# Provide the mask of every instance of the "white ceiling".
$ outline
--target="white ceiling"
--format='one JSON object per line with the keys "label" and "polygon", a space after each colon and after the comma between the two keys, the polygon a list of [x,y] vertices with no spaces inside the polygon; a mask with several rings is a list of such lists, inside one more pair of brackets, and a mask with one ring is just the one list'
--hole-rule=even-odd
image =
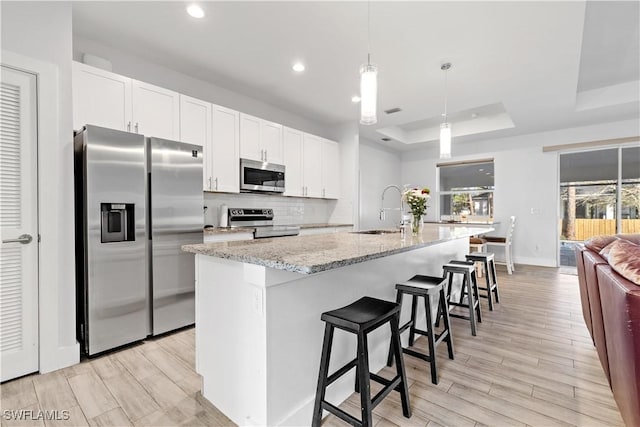
{"label": "white ceiling", "polygon": [[[640,80],[638,41],[638,2],[428,2],[371,2],[371,60],[379,66],[378,124],[360,128],[365,137],[378,141],[384,136],[377,130],[397,127],[420,131],[415,125],[423,120],[422,137],[407,144],[394,140],[384,144],[403,150],[433,144],[433,122],[437,123],[443,110],[444,78],[440,63],[453,62],[448,78],[449,112],[453,118],[500,104],[499,126],[487,126],[486,114],[478,116],[478,126],[468,119],[458,127],[453,119],[453,137],[459,142],[635,118],[640,114],[638,94],[629,95],[628,86],[617,87],[625,96],[603,95],[601,88]],[[74,2],[74,35],[96,41],[267,102],[327,125],[359,119],[359,106],[350,101],[359,88],[359,66],[367,59],[366,2],[200,2],[207,16],[198,21],[185,14],[186,2]],[[294,60],[302,60],[308,69],[298,76],[290,69]],[[578,89],[588,96],[577,112]],[[400,106],[401,112],[387,116],[382,110]]]}

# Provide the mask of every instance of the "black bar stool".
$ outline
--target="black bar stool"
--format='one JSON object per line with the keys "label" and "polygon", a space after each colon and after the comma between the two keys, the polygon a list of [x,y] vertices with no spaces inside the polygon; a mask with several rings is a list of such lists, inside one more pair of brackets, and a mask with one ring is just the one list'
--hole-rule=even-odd
{"label": "black bar stool", "polygon": [[[400,393],[404,417],[411,418],[408,389],[404,364],[402,356],[399,329],[399,317],[400,305],[396,303],[368,297],[364,297],[353,303],[340,309],[323,313],[321,319],[326,322],[320,368],[312,422],[312,427],[318,427],[321,423],[323,409],[328,411],[352,425],[358,427],[369,427],[373,425],[372,411],[393,389]],[[392,330],[391,342],[396,361],[397,375],[391,381],[369,372],[367,334],[388,322]],[[349,371],[352,367],[356,367],[356,389],[361,395],[361,420],[357,419],[324,399],[327,387]],[[328,373],[334,328],[357,334],[357,357],[330,375]],[[371,399],[370,386],[370,379],[386,386]]]}
{"label": "black bar stool", "polygon": [[[403,352],[412,356],[417,357],[430,363],[432,383],[438,384],[436,348],[442,341],[446,341],[448,349],[449,358],[453,360],[454,356],[447,299],[444,288],[446,279],[439,277],[416,275],[404,283],[396,284],[397,296],[397,302],[401,307],[404,294],[412,296],[411,319],[399,329],[400,335],[409,328],[409,347],[414,345],[415,334],[426,336],[429,350],[428,355],[409,348],[403,348]],[[435,334],[435,320],[432,315],[431,308],[431,298],[438,298],[438,311],[444,314],[443,331],[439,334]],[[427,331],[416,328],[417,305],[419,297],[424,297]],[[387,363],[387,367],[392,365],[392,347],[390,346]]]}
{"label": "black bar stool", "polygon": [[[444,275],[448,280],[448,288],[447,290],[449,309],[455,306],[468,307],[469,311],[469,316],[467,316],[451,313],[451,317],[461,318],[470,321],[472,335],[476,337],[477,333],[476,321],[482,323],[481,309],[478,298],[479,294],[475,272],[474,262],[460,261],[453,260],[443,266]],[[463,274],[462,286],[459,300],[455,302],[451,300],[453,278],[455,274]],[[435,324],[438,325],[440,316],[440,310]],[[465,295],[467,295],[467,303],[463,303]]]}
{"label": "black bar stool", "polygon": [[466,255],[466,261],[478,262],[482,263],[486,280],[486,288],[482,287],[478,289],[487,291],[487,295],[479,295],[482,297],[486,297],[488,300],[489,310],[494,311],[494,304],[492,296],[492,292],[495,298],[495,302],[499,304],[499,294],[495,264],[494,254],[485,252],[474,252]]}

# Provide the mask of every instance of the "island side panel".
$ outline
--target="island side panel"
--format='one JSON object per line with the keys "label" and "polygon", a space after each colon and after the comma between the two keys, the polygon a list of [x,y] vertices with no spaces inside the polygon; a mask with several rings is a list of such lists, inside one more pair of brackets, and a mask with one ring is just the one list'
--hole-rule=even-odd
{"label": "island side panel", "polygon": [[267,377],[266,326],[264,304],[264,267],[252,265],[197,254],[196,259],[196,317],[196,358],[198,362],[198,372],[203,376],[203,395],[234,422],[239,425],[267,425],[267,410],[266,381]]}
{"label": "island side panel", "polygon": [[[463,259],[468,250],[468,238],[461,238],[431,246],[311,275],[304,275],[266,269],[267,369],[268,425],[286,425],[297,426],[310,424],[319,366],[324,324],[320,319],[322,312],[342,307],[364,296],[370,296],[388,300],[395,300],[395,283],[405,281],[416,274],[442,276],[442,265],[452,259]],[[330,363],[331,373],[356,356],[356,341],[353,335],[336,329]],[[369,356],[371,371],[376,372],[385,365],[390,337],[389,327],[383,327],[369,334]],[[327,390],[327,400],[338,405],[353,393],[355,369],[333,384]],[[410,305],[407,297],[401,320],[409,320]],[[419,307],[418,319],[424,319],[423,302]],[[407,344],[408,334],[403,334],[403,345]],[[424,329],[424,320],[420,320],[419,327]]]}

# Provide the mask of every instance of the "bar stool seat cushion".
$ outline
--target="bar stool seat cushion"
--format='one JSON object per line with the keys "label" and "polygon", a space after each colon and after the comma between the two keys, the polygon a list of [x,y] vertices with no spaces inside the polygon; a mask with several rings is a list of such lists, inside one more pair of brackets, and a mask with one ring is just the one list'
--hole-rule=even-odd
{"label": "bar stool seat cushion", "polygon": [[487,240],[483,238],[473,237],[471,237],[469,241],[470,241],[470,244],[483,244],[487,242]]}
{"label": "bar stool seat cushion", "polygon": [[398,303],[378,299],[370,297],[364,297],[349,305],[338,309],[323,313],[321,317],[323,321],[331,323],[338,327],[355,331],[366,330],[387,319],[399,311],[399,307]]}

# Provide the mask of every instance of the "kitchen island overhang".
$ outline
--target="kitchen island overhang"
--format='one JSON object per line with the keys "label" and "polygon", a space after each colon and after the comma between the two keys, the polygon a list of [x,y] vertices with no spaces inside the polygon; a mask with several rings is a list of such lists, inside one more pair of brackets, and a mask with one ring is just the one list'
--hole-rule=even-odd
{"label": "kitchen island overhang", "polygon": [[[365,295],[395,301],[395,284],[418,274],[442,276],[442,264],[452,259],[463,259],[468,250],[469,236],[490,231],[486,228],[451,227],[439,225],[427,225],[419,236],[402,236],[398,233],[375,235],[344,233],[184,246],[184,250],[196,253],[196,370],[203,376],[203,395],[238,425],[310,425],[318,371],[324,325],[320,318],[321,313],[346,305]],[[370,367],[375,373],[385,365],[390,333],[385,327],[371,333],[369,342]],[[355,338],[336,330],[330,366],[331,372],[353,358],[356,352]],[[353,392],[354,372],[333,383],[326,392],[328,400],[338,405]],[[409,318],[408,310],[403,310],[402,322]],[[418,319],[424,319],[424,313],[418,313]]]}

